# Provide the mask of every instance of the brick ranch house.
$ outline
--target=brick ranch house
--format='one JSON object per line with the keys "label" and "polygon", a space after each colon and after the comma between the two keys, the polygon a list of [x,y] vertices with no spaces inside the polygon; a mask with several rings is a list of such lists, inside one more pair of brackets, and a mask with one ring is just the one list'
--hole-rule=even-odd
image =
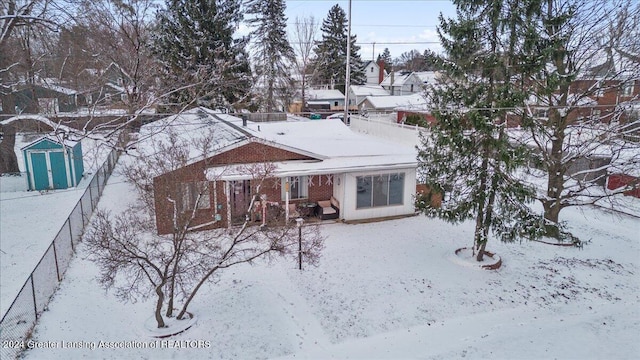
{"label": "brick ranch house", "polygon": [[[284,204],[297,205],[299,210],[304,210],[319,202],[331,200],[331,204],[336,210],[337,220],[351,221],[413,214],[416,189],[416,150],[409,146],[403,146],[353,132],[339,120],[306,121],[299,118],[290,121],[256,123],[225,114],[215,113],[209,109],[199,108],[142,127],[140,137],[149,135],[163,123],[179,129],[176,133],[195,144],[197,137],[209,137],[215,150],[207,155],[200,154],[194,145],[189,151],[189,160],[185,166],[155,177],[153,183],[157,230],[159,234],[172,233],[175,203],[178,217],[186,216],[195,210],[195,218],[191,224],[193,230],[229,227],[242,222],[247,215],[252,197],[259,195],[265,205],[297,210]],[[258,188],[261,179],[255,176],[258,168],[269,168],[268,176]],[[251,214],[262,215],[261,205],[255,204]],[[313,216],[317,208],[305,214]]]}

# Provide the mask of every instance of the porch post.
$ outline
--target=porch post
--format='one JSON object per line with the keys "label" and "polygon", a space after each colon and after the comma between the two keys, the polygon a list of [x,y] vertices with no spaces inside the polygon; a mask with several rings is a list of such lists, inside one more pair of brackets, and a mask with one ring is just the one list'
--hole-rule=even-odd
{"label": "porch post", "polygon": [[231,211],[230,186],[229,181],[224,181],[224,191],[226,199],[227,222],[227,227],[231,229],[232,222],[231,215]]}
{"label": "porch post", "polygon": [[288,224],[289,220],[289,198],[290,186],[289,179],[287,176],[285,184],[285,216],[286,222],[284,223]]}

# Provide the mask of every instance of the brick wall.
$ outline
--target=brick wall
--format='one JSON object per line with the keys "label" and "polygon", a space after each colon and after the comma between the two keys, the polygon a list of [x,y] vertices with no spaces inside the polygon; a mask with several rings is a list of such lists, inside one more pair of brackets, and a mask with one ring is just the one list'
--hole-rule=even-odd
{"label": "brick wall", "polygon": [[[173,230],[173,207],[168,198],[176,199],[178,195],[178,184],[188,182],[205,181],[205,170],[209,167],[237,164],[246,164],[293,160],[311,160],[311,157],[258,142],[250,142],[238,147],[197,162],[180,169],[159,176],[154,179],[154,192],[157,230],[159,234],[170,234]],[[216,185],[217,193],[217,204],[223,206],[218,211],[222,218],[220,222],[201,228],[206,229],[227,227],[227,200],[224,193],[225,182],[219,180]],[[210,183],[209,188],[211,205],[209,209],[198,209],[192,227],[214,221],[215,217],[213,183]],[[263,185],[261,192],[267,194],[269,201],[280,201],[281,195],[281,189],[271,181]],[[314,202],[317,196],[321,199],[329,199],[332,187],[327,188],[321,187],[315,190],[311,187],[309,191],[310,200]],[[178,219],[184,221],[189,214],[179,214]],[[254,184],[252,184],[252,191],[255,191]]]}

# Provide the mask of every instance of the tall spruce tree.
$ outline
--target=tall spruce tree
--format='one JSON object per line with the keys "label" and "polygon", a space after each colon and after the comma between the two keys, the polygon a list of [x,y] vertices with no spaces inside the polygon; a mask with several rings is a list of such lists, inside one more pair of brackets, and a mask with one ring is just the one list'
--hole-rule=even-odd
{"label": "tall spruce tree", "polygon": [[260,94],[260,110],[268,112],[280,110],[288,104],[292,96],[293,82],[290,72],[291,67],[295,60],[295,55],[286,35],[286,23],[287,19],[284,14],[286,6],[284,0],[249,0],[247,4],[247,13],[254,17],[247,21],[255,29],[250,33],[254,50],[253,59],[258,90]]}
{"label": "tall spruce tree", "polygon": [[506,133],[506,121],[508,114],[523,106],[525,94],[521,87],[522,71],[529,71],[530,64],[522,64],[522,34],[526,32],[527,7],[536,1],[505,0],[488,2],[477,0],[456,0],[458,19],[446,19],[441,15],[438,31],[445,54],[437,59],[444,81],[433,89],[432,103],[436,122],[427,136],[423,137],[418,157],[420,174],[432,189],[445,195],[441,207],[432,207],[429,197],[418,198],[416,206],[426,214],[454,223],[471,220],[475,222],[474,247],[477,251],[477,260],[482,261],[489,235],[495,236],[504,241],[513,241],[520,238],[536,238],[543,234],[542,217],[532,212],[527,205],[533,199],[534,189],[521,183],[515,174],[517,169],[527,163],[528,152],[524,146],[511,143]]}
{"label": "tall spruce tree", "polygon": [[377,60],[377,62],[383,61],[384,67],[384,69],[390,72],[393,62],[390,52],[388,48],[384,48],[383,53],[378,55]]}
{"label": "tall spruce tree", "polygon": [[[340,6],[336,4],[330,10],[321,27],[322,37],[314,50],[316,54],[316,60],[313,64],[315,71],[314,83],[320,85],[331,85],[344,93],[345,89],[346,69],[347,39],[347,20],[345,12]],[[351,84],[358,85],[364,84],[366,79],[361,58],[358,52],[361,48],[355,44],[357,37],[352,35],[350,41],[351,41],[350,62],[350,78]]]}
{"label": "tall spruce tree", "polygon": [[163,68],[161,76],[165,91],[172,90],[168,101],[185,107],[189,104],[199,104],[212,107],[223,107],[236,106],[246,100],[251,87],[251,71],[247,54],[245,50],[247,39],[232,37],[243,17],[240,11],[240,0],[167,0],[165,10],[158,12],[157,18],[158,24],[153,46],[156,55]]}

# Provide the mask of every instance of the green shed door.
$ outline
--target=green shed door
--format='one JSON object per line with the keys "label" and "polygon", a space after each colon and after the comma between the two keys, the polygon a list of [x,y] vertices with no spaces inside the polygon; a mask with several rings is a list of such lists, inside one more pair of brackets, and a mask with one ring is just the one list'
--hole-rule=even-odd
{"label": "green shed door", "polygon": [[65,164],[64,153],[62,152],[49,152],[51,169],[49,170],[52,171],[53,189],[64,189],[68,188],[67,175],[67,169]]}
{"label": "green shed door", "polygon": [[46,159],[47,153],[39,152],[34,152],[30,154],[32,164],[34,184],[35,190],[42,190],[46,189],[50,187],[47,163]]}

